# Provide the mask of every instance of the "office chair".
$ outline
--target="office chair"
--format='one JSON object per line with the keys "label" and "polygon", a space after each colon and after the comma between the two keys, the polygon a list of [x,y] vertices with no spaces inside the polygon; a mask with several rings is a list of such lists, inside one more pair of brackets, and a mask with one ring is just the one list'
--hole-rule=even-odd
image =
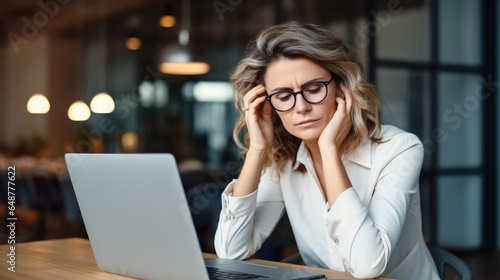
{"label": "office chair", "polygon": [[[442,248],[434,246],[428,246],[430,252],[434,261],[436,264],[440,278],[445,280],[446,273],[446,265],[448,265],[456,271],[460,275],[462,280],[473,280],[473,274],[471,270],[467,264],[462,260],[456,256],[452,253]],[[299,253],[295,253],[281,260],[281,262],[295,264],[301,263],[302,259]]]}
{"label": "office chair", "polygon": [[462,260],[452,253],[442,248],[434,246],[428,246],[430,252],[436,264],[440,278],[444,280],[446,275],[446,265],[448,265],[456,271],[460,275],[462,280],[473,280],[473,274],[471,270],[467,264]]}
{"label": "office chair", "polygon": [[218,174],[219,170],[214,170],[205,168],[201,170],[194,170],[184,171],[179,174],[181,178],[193,221],[201,248],[203,252],[211,253],[215,253],[215,249],[213,246],[213,240],[217,226],[220,212],[222,207],[221,200],[221,195],[225,187],[224,182],[218,182],[213,174]]}

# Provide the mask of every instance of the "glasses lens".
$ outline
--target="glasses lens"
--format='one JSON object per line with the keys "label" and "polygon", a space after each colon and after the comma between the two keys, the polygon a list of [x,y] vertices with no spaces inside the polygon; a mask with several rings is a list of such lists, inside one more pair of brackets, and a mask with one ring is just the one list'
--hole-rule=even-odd
{"label": "glasses lens", "polygon": [[[308,102],[313,104],[318,103],[324,100],[327,94],[327,86],[324,82],[319,82],[310,84],[303,89],[302,94],[304,99]],[[296,93],[288,92],[279,92],[272,95],[270,99],[272,105],[276,110],[281,111],[288,111],[294,106],[296,97]]]}
{"label": "glasses lens", "polygon": [[295,99],[293,93],[289,92],[279,92],[273,95],[272,94],[271,100],[270,100],[274,108],[279,111],[286,111],[292,108],[294,104]]}
{"label": "glasses lens", "polygon": [[309,85],[304,89],[303,94],[304,99],[310,103],[318,103],[322,101],[323,101],[327,94],[327,86],[323,83],[314,83]]}

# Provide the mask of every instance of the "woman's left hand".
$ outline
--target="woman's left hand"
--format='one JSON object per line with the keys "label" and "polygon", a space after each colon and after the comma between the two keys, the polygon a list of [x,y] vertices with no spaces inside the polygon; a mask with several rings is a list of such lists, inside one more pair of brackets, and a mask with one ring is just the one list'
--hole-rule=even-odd
{"label": "woman's left hand", "polygon": [[338,149],[347,136],[352,126],[351,112],[352,104],[352,97],[348,89],[343,85],[345,84],[339,83],[340,90],[343,94],[344,98],[339,96],[339,89],[337,89],[336,99],[337,107],[335,112],[332,118],[323,131],[319,138],[318,143],[320,147],[322,146],[327,147],[333,145]]}

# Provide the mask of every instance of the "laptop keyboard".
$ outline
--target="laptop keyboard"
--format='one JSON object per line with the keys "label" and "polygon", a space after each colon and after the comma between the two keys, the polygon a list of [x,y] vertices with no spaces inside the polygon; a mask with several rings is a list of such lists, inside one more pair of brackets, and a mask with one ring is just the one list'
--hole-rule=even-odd
{"label": "laptop keyboard", "polygon": [[269,276],[266,276],[248,273],[243,273],[231,271],[223,270],[215,267],[207,266],[207,270],[209,275],[210,280],[222,280],[226,279],[230,280],[241,279],[260,279],[269,278]]}

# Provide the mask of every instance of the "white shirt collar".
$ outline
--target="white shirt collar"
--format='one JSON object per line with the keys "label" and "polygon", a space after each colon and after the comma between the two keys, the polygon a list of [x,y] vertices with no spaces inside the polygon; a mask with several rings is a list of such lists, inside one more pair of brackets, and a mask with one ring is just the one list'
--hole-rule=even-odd
{"label": "white shirt collar", "polygon": [[[346,159],[367,168],[371,168],[371,145],[372,141],[369,139],[367,139]],[[306,165],[307,162],[310,161],[310,155],[306,146],[304,142],[302,141],[298,149],[296,159],[292,167],[292,170],[295,170],[302,164]]]}

